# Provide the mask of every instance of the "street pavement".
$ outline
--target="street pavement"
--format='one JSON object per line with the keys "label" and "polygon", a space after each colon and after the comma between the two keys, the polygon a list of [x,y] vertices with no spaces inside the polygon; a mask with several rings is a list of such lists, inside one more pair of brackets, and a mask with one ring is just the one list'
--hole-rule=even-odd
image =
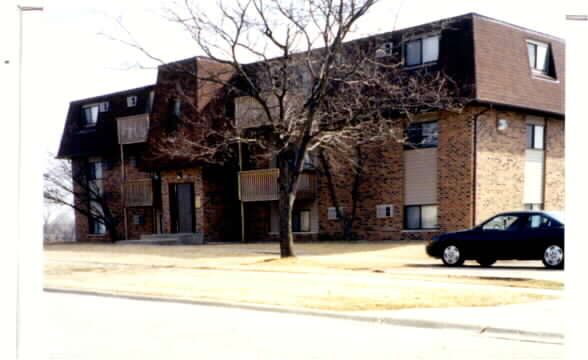
{"label": "street pavement", "polygon": [[[338,318],[328,314],[296,312],[292,309],[265,308],[252,305],[250,309],[239,306],[214,306],[180,302],[73,294],[46,291],[43,296],[47,311],[46,350],[51,360],[82,359],[241,359],[432,359],[563,359],[565,351],[562,338],[554,337],[518,338],[512,333],[496,333],[488,327],[477,330],[443,325],[446,318],[438,317],[436,327],[400,326],[392,321],[372,321],[378,319],[394,318],[393,314],[371,314],[372,319],[353,319],[354,314]],[[486,316],[479,325],[506,325],[509,321],[491,324],[489,318],[506,318],[525,312],[530,316],[539,317],[544,310],[554,311],[562,304],[557,302],[542,302],[529,307],[511,307],[492,309],[436,309],[452,318],[475,318],[486,312]],[[419,320],[435,317],[418,310],[402,310],[393,312],[408,319]]]}

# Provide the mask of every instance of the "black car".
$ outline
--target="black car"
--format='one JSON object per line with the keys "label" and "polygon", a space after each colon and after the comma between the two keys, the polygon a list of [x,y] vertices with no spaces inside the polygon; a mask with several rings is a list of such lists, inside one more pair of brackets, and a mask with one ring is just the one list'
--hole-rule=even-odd
{"label": "black car", "polygon": [[482,266],[490,266],[498,260],[542,260],[546,268],[564,268],[564,221],[562,213],[539,211],[517,211],[498,214],[479,225],[469,230],[446,233],[433,238],[426,247],[427,254],[435,258],[440,258],[446,266],[461,266],[465,260],[475,260]]}

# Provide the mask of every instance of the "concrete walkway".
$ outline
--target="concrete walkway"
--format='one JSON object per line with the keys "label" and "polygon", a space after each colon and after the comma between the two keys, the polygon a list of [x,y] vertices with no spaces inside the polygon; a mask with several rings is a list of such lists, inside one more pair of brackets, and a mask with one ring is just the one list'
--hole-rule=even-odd
{"label": "concrete walkway", "polygon": [[522,304],[491,307],[445,308],[410,309],[387,311],[343,312],[312,310],[308,309],[265,305],[212,301],[189,300],[177,298],[152,297],[128,294],[113,294],[61,289],[45,288],[46,292],[66,293],[163,302],[190,304],[247,309],[268,312],[274,312],[345,319],[355,321],[384,323],[393,325],[426,328],[456,330],[461,330],[476,334],[492,337],[560,344],[564,342],[565,327],[564,314],[565,304],[563,300],[554,300]]}

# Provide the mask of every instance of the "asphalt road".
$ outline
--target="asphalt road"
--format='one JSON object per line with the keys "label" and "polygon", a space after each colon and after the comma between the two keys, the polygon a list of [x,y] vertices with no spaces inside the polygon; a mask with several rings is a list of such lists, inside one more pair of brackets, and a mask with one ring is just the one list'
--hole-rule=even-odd
{"label": "asphalt road", "polygon": [[229,308],[56,293],[44,293],[44,304],[47,310],[46,349],[50,359],[125,359],[166,359],[281,359],[375,359],[477,359],[564,359],[563,345],[510,340],[447,330],[422,329],[311,316],[275,313]]}

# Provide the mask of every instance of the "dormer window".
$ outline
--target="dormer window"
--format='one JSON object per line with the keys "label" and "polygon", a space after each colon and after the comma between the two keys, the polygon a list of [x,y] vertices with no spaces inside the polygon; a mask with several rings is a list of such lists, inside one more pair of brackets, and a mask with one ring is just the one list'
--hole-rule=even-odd
{"label": "dormer window", "polygon": [[405,43],[404,54],[404,62],[407,67],[434,63],[438,60],[439,54],[439,42],[440,36],[436,35],[410,40]]}
{"label": "dormer window", "polygon": [[529,64],[533,72],[553,77],[555,77],[554,71],[552,70],[551,53],[549,44],[531,40],[527,40],[527,45],[529,61]]}
{"label": "dormer window", "polygon": [[127,107],[135,107],[137,105],[138,97],[136,96],[128,96],[126,99],[127,103]]}
{"label": "dormer window", "polygon": [[99,109],[99,104],[92,104],[90,105],[86,105],[82,107],[82,112],[83,122],[85,127],[92,127],[96,125],[98,119]]}

